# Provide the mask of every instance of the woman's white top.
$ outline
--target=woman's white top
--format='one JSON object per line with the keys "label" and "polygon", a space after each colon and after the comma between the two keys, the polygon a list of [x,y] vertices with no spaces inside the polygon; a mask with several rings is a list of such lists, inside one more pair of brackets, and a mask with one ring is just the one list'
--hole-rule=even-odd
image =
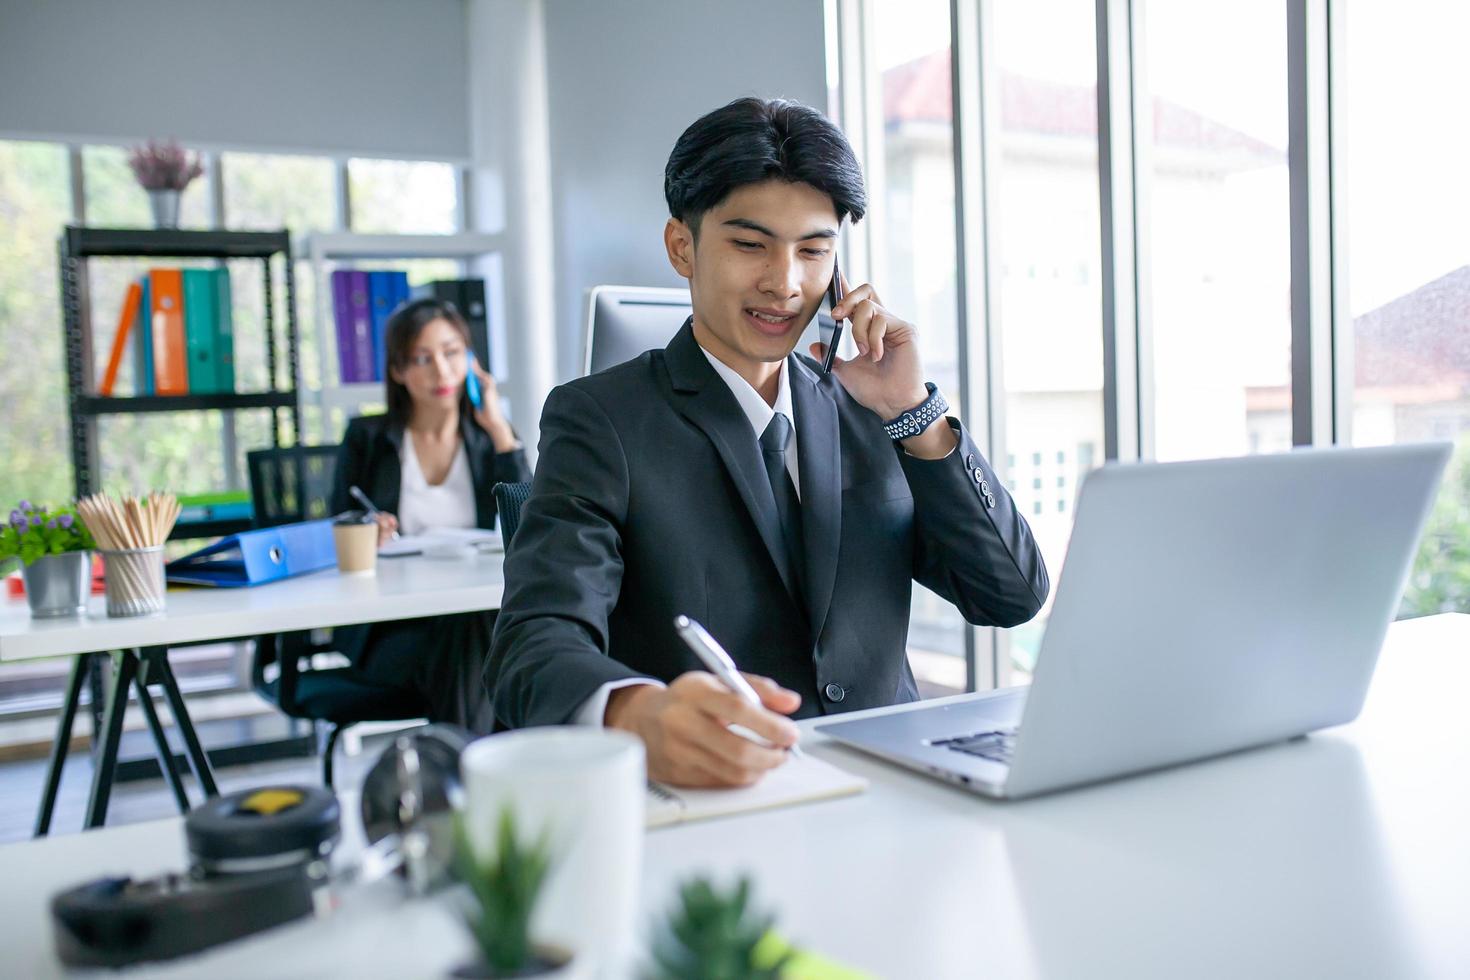
{"label": "woman's white top", "polygon": [[472,528],[478,526],[473,485],[465,447],[462,439],[443,483],[432,485],[428,482],[415,452],[411,433],[405,431],[401,451],[401,482],[398,518],[401,533],[406,536],[420,534],[431,528]]}

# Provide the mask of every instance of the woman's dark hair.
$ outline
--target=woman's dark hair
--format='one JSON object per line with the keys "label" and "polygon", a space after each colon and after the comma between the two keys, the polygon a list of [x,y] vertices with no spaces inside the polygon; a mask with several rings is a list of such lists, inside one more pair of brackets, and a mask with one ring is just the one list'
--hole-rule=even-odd
{"label": "woman's dark hair", "polygon": [[697,238],[701,217],[741,186],[777,179],[793,183],[806,183],[831,197],[839,220],[850,216],[855,223],[865,214],[866,198],[861,169],[846,137],[830,120],[811,107],[796,102],[748,97],[736,100],[698,119],[679,136],[666,165],[664,187],[671,216],[687,223]]}
{"label": "woman's dark hair", "polygon": [[[413,408],[411,395],[405,386],[393,378],[392,369],[407,370],[413,346],[425,326],[436,319],[445,319],[460,335],[467,350],[472,349],[469,328],[463,316],[452,303],[432,298],[423,298],[403,304],[390,315],[385,330],[386,368],[384,372],[388,415],[391,423],[398,427],[406,427],[410,421]],[[459,398],[459,407],[462,419],[473,410],[466,391],[462,387]]]}

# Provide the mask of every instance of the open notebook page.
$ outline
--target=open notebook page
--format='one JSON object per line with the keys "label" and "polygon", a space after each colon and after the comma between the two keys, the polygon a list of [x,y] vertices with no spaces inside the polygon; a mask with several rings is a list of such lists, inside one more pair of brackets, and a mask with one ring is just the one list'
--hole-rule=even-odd
{"label": "open notebook page", "polygon": [[801,758],[791,758],[777,768],[768,772],[752,787],[728,789],[685,789],[650,782],[646,807],[646,827],[651,828],[821,800],[862,792],[867,786],[867,780],[853,775],[808,754]]}

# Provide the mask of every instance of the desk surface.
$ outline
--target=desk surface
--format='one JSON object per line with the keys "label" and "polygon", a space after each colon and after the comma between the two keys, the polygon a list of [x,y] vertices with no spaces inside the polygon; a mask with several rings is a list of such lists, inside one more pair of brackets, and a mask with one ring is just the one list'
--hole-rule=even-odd
{"label": "desk surface", "polygon": [[[647,922],[668,907],[677,881],[696,873],[753,873],[761,901],[777,909],[782,932],[815,950],[895,980],[965,977],[1445,977],[1470,975],[1470,778],[1470,737],[1463,722],[1463,692],[1470,687],[1470,616],[1444,616],[1394,625],[1365,713],[1358,722],[1302,740],[1180,769],[1018,803],[992,802],[860,756],[809,733],[807,749],[871,779],[870,791],[858,797],[653,832],[647,839],[643,899]],[[439,976],[467,956],[463,931],[443,901],[402,902],[392,884],[355,894],[327,921],[299,924],[162,969],[149,967],[148,976],[253,977],[282,967],[282,975]],[[154,873],[183,865],[179,819],[0,847],[0,941],[17,976],[58,976],[51,945],[46,898],[64,885],[106,872]]]}
{"label": "desk surface", "polygon": [[498,608],[503,592],[502,555],[494,552],[450,561],[415,556],[380,560],[375,576],[344,576],[330,569],[256,587],[228,589],[171,587],[167,596],[167,612],[155,617],[107,618],[103,596],[90,597],[87,615],[76,619],[32,620],[24,599],[0,599],[0,662],[61,656],[122,648],[203,641],[278,631],[309,629]]}

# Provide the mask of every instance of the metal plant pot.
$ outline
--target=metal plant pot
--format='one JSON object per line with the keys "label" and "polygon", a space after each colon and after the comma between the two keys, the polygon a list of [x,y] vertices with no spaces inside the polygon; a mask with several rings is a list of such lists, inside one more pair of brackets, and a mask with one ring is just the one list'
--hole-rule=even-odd
{"label": "metal plant pot", "polygon": [[181,194],[180,190],[166,189],[148,191],[156,229],[177,229],[179,222],[180,198]]}
{"label": "metal plant pot", "polygon": [[91,582],[91,554],[87,551],[75,551],[40,557],[25,566],[23,573],[26,594],[32,618],[53,618],[75,616],[84,613]]}

